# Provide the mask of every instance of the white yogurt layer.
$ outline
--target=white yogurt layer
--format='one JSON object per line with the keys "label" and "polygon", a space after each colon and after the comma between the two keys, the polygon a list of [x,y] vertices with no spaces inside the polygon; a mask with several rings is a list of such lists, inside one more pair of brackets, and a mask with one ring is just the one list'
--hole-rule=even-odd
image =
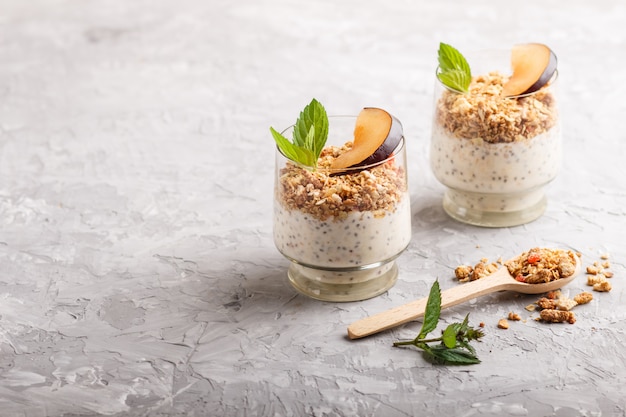
{"label": "white yogurt layer", "polygon": [[561,141],[557,126],[540,135],[522,141],[509,143],[491,143],[479,140],[458,138],[448,133],[440,126],[434,126],[431,148],[431,166],[435,176],[443,184],[456,191],[456,198],[462,198],[468,201],[458,203],[466,207],[494,211],[509,211],[521,209],[535,203],[543,194],[540,188],[555,178],[559,171],[561,160]]}
{"label": "white yogurt layer", "polygon": [[324,268],[357,268],[374,264],[394,258],[406,248],[411,239],[411,222],[410,203],[407,192],[398,204],[394,212],[387,212],[381,217],[375,217],[371,211],[356,211],[349,213],[345,219],[337,220],[330,218],[324,221],[315,218],[309,214],[296,210],[287,210],[280,204],[276,203],[274,209],[274,241],[279,251],[287,257],[302,264]]}

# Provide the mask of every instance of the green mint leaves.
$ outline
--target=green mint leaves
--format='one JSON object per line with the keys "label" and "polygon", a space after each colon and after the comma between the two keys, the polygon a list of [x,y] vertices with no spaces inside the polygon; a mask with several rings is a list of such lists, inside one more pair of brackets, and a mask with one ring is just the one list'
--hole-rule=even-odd
{"label": "green mint leaves", "polygon": [[411,345],[423,350],[424,356],[430,363],[448,365],[467,365],[480,363],[474,348],[469,343],[473,340],[478,340],[485,335],[481,330],[470,328],[468,323],[469,315],[467,315],[462,323],[452,323],[443,330],[442,337],[426,339],[428,334],[435,330],[440,319],[441,305],[441,295],[439,283],[435,281],[431,287],[427,303],[423,324],[418,336],[412,340],[394,342],[393,347]]}
{"label": "green mint leaves", "polygon": [[468,63],[461,53],[453,47],[444,43],[440,43],[438,54],[439,67],[437,77],[443,84],[452,89],[463,93],[467,92],[471,81],[471,71]]}
{"label": "green mint leaves", "polygon": [[277,145],[286,157],[299,164],[316,169],[318,159],[327,140],[329,123],[327,114],[325,108],[315,99],[313,99],[300,114],[293,129],[293,140],[291,141],[278,132],[274,128],[270,127],[270,131]]}

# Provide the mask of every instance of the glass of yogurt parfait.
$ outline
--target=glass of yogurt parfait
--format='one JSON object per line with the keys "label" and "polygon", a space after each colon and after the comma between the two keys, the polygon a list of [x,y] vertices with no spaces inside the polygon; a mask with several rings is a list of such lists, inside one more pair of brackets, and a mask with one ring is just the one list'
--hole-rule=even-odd
{"label": "glass of yogurt parfait", "polygon": [[[373,154],[357,166],[345,166],[349,161],[337,164],[343,154],[354,154],[357,147],[366,146],[356,140],[357,130],[371,128],[372,122],[360,123],[355,116],[328,116],[328,137],[314,167],[304,165],[287,156],[280,146],[276,147],[274,206],[274,239],[277,249],[291,262],[287,274],[291,285],[301,293],[319,300],[341,302],[364,300],[382,294],[394,285],[399,274],[395,260],[408,246],[411,236],[411,220],[410,201],[407,184],[405,146],[401,126],[394,117],[394,125],[388,136],[396,135],[396,140],[382,140],[394,148],[377,155]],[[280,133],[286,137],[291,136],[296,127],[292,126]],[[368,109],[375,111],[385,112],[379,109]]]}
{"label": "glass of yogurt parfait", "polygon": [[[440,50],[440,63],[435,89],[434,112],[430,152],[431,167],[435,176],[446,188],[443,200],[444,210],[453,218],[466,223],[488,227],[502,227],[519,225],[533,221],[544,213],[547,203],[544,187],[558,175],[561,162],[561,131],[558,111],[556,57],[550,49],[541,44],[516,45],[511,51],[483,51],[467,56],[472,68],[466,92],[453,83],[446,84],[446,77],[439,76],[443,70]],[[455,53],[454,49],[449,53],[460,59]]]}

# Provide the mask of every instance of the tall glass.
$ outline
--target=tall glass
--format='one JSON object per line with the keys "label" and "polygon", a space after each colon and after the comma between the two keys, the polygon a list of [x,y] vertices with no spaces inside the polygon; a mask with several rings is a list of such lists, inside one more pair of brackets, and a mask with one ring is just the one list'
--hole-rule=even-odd
{"label": "tall glass", "polygon": [[[411,222],[410,201],[407,184],[405,144],[403,138],[391,157],[372,165],[335,171],[321,165],[315,170],[297,165],[276,148],[274,218],[274,239],[276,247],[291,263],[288,270],[289,281],[296,290],[312,298],[328,301],[358,301],[382,294],[394,285],[399,274],[395,259],[406,249],[411,237]],[[321,159],[330,158],[333,151],[352,140],[356,117],[329,116],[329,137]],[[291,137],[292,126],[283,132],[284,136]]]}
{"label": "tall glass", "polygon": [[558,109],[557,72],[548,84],[536,92],[516,97],[502,97],[498,85],[498,75],[490,72],[497,71],[501,74],[509,74],[509,51],[483,51],[467,57],[474,76],[479,76],[479,83],[471,85],[470,92],[464,94],[449,89],[436,78],[430,155],[431,167],[435,176],[446,188],[443,200],[444,210],[452,217],[462,222],[485,227],[502,227],[519,225],[533,221],[544,213],[547,203],[544,187],[558,175],[561,162],[561,130]]}

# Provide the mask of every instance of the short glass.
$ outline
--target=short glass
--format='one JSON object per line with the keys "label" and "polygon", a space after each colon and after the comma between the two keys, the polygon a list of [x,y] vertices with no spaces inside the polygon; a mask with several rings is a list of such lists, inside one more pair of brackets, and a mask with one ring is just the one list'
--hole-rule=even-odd
{"label": "short glass", "polygon": [[[557,72],[548,85],[533,93],[509,98],[500,96],[496,87],[488,85],[498,77],[493,75],[483,78],[484,91],[493,91],[492,96],[478,97],[472,93],[461,94],[446,87],[436,77],[430,156],[431,168],[435,176],[446,188],[443,200],[443,208],[451,217],[465,223],[488,227],[506,227],[528,223],[540,217],[548,206],[544,187],[557,176],[561,163],[562,147],[560,119],[558,111]],[[466,57],[472,69],[473,76],[486,75],[496,70],[501,74],[510,74],[509,63],[510,51],[482,51]]]}
{"label": "short glass", "polygon": [[[395,260],[407,247],[411,238],[411,221],[410,200],[407,183],[405,142],[404,137],[390,158],[366,167],[343,169],[337,172],[321,166],[314,170],[304,167],[290,160],[277,147],[276,152],[274,206],[274,239],[276,247],[291,263],[288,270],[288,277],[292,286],[301,293],[318,300],[341,302],[364,300],[382,294],[397,282],[398,270]],[[352,141],[356,118],[352,116],[330,116],[327,142],[322,158],[331,146],[340,147]],[[293,125],[281,133],[289,139],[292,135]]]}

